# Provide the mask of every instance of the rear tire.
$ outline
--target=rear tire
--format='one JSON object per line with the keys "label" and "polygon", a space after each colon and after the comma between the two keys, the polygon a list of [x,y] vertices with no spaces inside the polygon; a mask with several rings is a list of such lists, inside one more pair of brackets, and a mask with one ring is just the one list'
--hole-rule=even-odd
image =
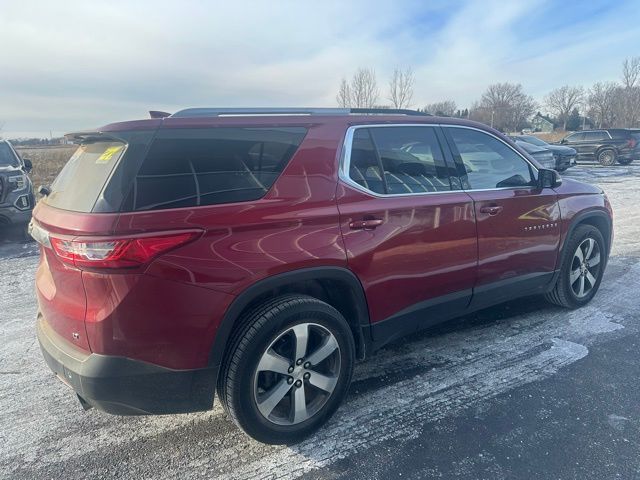
{"label": "rear tire", "polygon": [[231,342],[227,357],[222,366],[218,387],[218,395],[222,404],[233,420],[242,430],[257,441],[270,444],[289,444],[298,442],[319,429],[337,409],[346,395],[350,384],[355,360],[355,346],[352,333],[344,317],[333,307],[315,298],[303,295],[285,295],[262,304],[242,318],[238,329]]}
{"label": "rear tire", "polygon": [[611,149],[604,149],[598,153],[597,158],[599,163],[603,166],[611,166],[615,164],[617,156],[615,151]]}
{"label": "rear tire", "polygon": [[545,295],[547,301],[566,308],[575,309],[588,303],[593,297],[599,288],[607,261],[607,253],[606,246],[603,236],[597,228],[585,224],[577,227],[566,243],[559,275],[553,289]]}

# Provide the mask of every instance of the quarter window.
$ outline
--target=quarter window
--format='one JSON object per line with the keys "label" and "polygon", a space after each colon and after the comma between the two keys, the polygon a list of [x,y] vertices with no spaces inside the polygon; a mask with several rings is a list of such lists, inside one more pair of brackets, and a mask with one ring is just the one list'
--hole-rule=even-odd
{"label": "quarter window", "polygon": [[433,128],[429,127],[378,127],[374,128],[359,128],[354,132],[350,163],[349,176],[354,182],[375,193],[395,195],[404,194],[425,193],[451,190],[448,170],[445,164],[439,144]]}
{"label": "quarter window", "polygon": [[447,128],[459,156],[460,161],[464,171],[462,178],[463,187],[467,189],[489,189],[524,186],[531,186],[535,184],[535,179],[530,165],[508,145],[492,136],[479,131],[466,128]]}
{"label": "quarter window", "polygon": [[306,128],[251,128],[173,129],[160,132],[154,141],[134,181],[133,187],[126,203],[126,210],[148,210],[187,207],[255,200],[261,198],[270,188],[295,152],[306,133]]}

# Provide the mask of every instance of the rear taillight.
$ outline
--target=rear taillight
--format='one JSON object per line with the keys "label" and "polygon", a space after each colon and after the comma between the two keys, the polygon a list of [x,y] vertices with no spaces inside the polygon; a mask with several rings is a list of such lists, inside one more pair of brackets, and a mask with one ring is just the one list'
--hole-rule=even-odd
{"label": "rear taillight", "polygon": [[637,144],[637,140],[634,138],[630,138],[627,143],[627,146],[630,148],[635,148],[635,147]]}
{"label": "rear taillight", "polygon": [[159,255],[189,242],[199,236],[202,232],[196,231],[180,232],[120,238],[60,237],[50,233],[49,238],[51,246],[58,257],[64,262],[80,268],[103,268],[116,269],[138,267],[147,263]]}

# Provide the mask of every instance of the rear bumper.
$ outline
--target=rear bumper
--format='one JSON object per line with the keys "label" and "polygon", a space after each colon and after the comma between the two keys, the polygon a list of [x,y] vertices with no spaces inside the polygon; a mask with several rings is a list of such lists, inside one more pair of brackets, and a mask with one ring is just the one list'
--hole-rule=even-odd
{"label": "rear bumper", "polygon": [[50,328],[40,314],[37,321],[37,334],[41,349],[46,362],[51,369],[62,381],[76,392],[85,407],[90,406],[111,414],[126,415],[183,413],[212,409],[216,382],[217,368],[208,368],[189,370],[174,370],[144,362],[123,357],[103,355],[84,352],[63,339]]}

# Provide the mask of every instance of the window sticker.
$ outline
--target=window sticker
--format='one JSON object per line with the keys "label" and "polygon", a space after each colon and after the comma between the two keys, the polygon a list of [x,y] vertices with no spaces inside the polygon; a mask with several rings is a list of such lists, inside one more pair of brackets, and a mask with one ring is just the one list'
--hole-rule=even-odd
{"label": "window sticker", "polygon": [[105,150],[103,154],[99,157],[98,158],[95,163],[98,164],[105,164],[109,162],[114,156],[122,150],[122,146],[116,146],[114,147],[110,147]]}

